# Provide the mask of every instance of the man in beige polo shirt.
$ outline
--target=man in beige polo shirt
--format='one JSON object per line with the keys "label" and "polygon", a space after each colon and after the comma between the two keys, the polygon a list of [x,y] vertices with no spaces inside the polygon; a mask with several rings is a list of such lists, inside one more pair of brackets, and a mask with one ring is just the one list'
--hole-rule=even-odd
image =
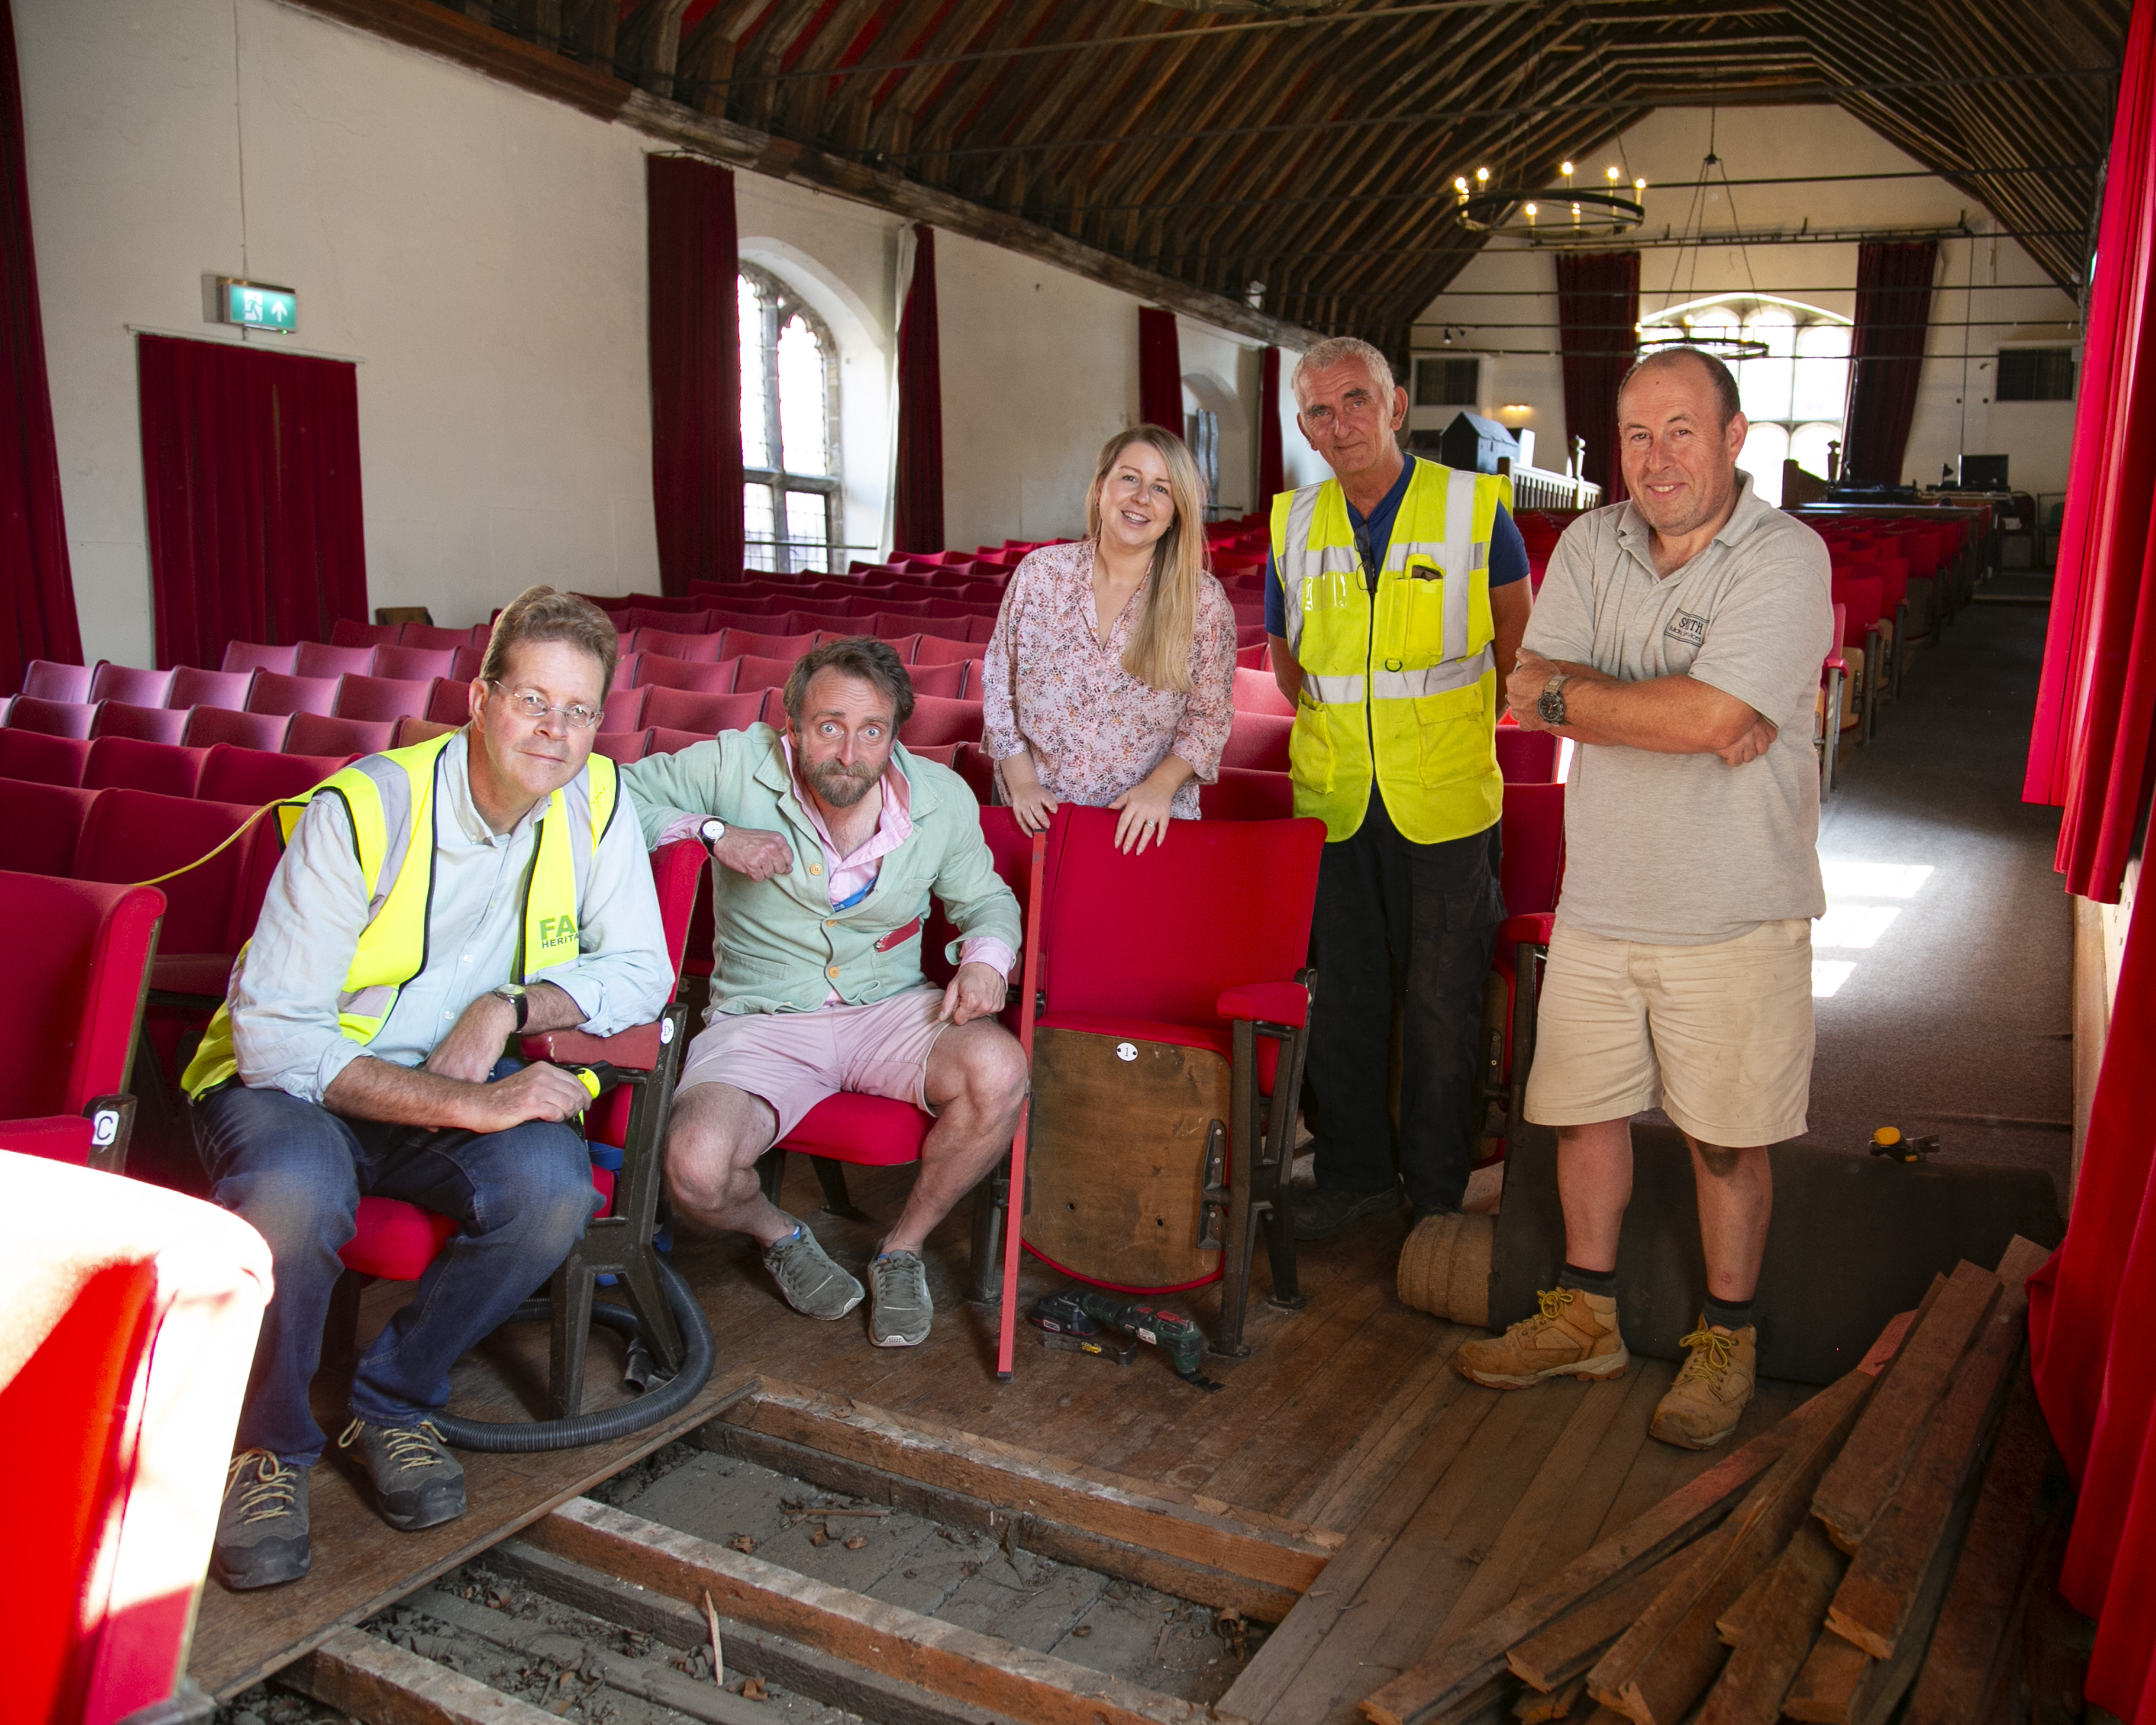
{"label": "man in beige polo shirt", "polygon": [[1735,1428],[1756,1378],[1756,1335],[1750,1311],[1773,1203],[1766,1146],[1804,1132],[1813,1046],[1809,922],[1825,907],[1816,853],[1819,784],[1809,722],[1831,627],[1829,552],[1815,532],[1761,501],[1735,462],[1748,429],[1727,367],[1699,350],[1676,349],[1642,360],[1620,391],[1618,434],[1629,501],[1587,513],[1567,531],[1551,561],[1507,695],[1521,726],[1555,732],[1579,745],[1566,795],[1567,867],[1541,1001],[1526,1116],[1558,1129],[1567,1264],[1534,1317],[1458,1352],[1457,1368],[1483,1385],[1522,1389],[1551,1376],[1614,1377],[1629,1366],[1615,1302],[1618,1237],[1631,1188],[1630,1117],[1661,1105],[1691,1147],[1708,1295],[1681,1376],[1656,1411],[1653,1435],[1693,1449],[1717,1445]]}

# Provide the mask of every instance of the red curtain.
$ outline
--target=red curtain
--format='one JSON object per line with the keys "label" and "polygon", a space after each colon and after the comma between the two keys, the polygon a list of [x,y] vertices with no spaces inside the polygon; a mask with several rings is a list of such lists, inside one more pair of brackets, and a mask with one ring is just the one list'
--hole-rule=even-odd
{"label": "red curtain", "polygon": [[737,235],[732,174],[692,157],[654,154],[647,157],[647,244],[654,503],[662,591],[685,595],[690,579],[738,580],[744,559]]}
{"label": "red curtain", "polygon": [[137,337],[139,403],[157,665],[218,666],[228,640],[280,644],[327,639],[339,619],[365,622],[367,607],[355,365],[228,343],[146,336]]}
{"label": "red curtain", "polygon": [[0,367],[9,387],[0,406],[0,614],[9,626],[0,631],[0,694],[19,691],[23,667],[33,658],[80,663],[82,655],[62,508],[33,243],[18,61],[10,6],[0,0]]}
{"label": "red curtain", "polygon": [[1270,346],[1260,355],[1259,402],[1258,473],[1258,508],[1269,510],[1271,498],[1285,489],[1283,438],[1281,410],[1281,351]]}
{"label": "red curtain", "polygon": [[[2134,8],[2124,59],[2097,249],[2065,523],[2025,796],[2065,805],[2058,855],[2069,891],[2115,901],[2138,820],[2156,696],[2156,631],[2148,601],[2156,445],[2156,320],[2148,316],[2156,223],[2156,8]],[[2132,1725],[2156,1725],[2156,1363],[2136,1322],[2156,1303],[2156,880],[2145,876],[2135,897],[2066,1239],[2030,1286],[2030,1333],[2038,1395],[2080,1494],[2061,1589],[2098,1625],[2086,1685],[2087,1698]]]}
{"label": "red curtain", "polygon": [[1640,255],[1635,250],[1610,253],[1560,254],[1556,259],[1562,375],[1568,436],[1585,438],[1584,477],[1601,486],[1604,503],[1620,501],[1626,495],[1617,448],[1617,397],[1620,386],[1635,357],[1639,308]]}
{"label": "red curtain", "polygon": [[942,552],[946,546],[939,330],[933,229],[924,224],[916,226],[914,259],[898,332],[898,421],[894,511],[894,552]]}
{"label": "red curtain", "polygon": [[2156,259],[2156,18],[2143,5],[2133,15],[2101,214],[2062,534],[2024,793],[2025,799],[2064,807],[2056,857],[2070,892],[2113,902],[2138,833],[2156,703],[2156,610],[2146,576],[2156,556],[2156,321],[2149,314]]}
{"label": "red curtain", "polygon": [[1179,342],[1174,313],[1158,307],[1139,308],[1139,417],[1142,422],[1155,424],[1182,436],[1183,429]]}
{"label": "red curtain", "polygon": [[1845,413],[1844,476],[1851,484],[1898,485],[1916,403],[1927,340],[1937,244],[1927,240],[1902,244],[1868,243],[1860,245],[1850,388]]}

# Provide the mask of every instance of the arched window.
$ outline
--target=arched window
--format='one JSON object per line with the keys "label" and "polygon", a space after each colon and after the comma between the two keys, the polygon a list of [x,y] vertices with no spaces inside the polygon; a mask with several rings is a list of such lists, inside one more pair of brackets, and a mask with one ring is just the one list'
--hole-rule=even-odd
{"label": "arched window", "polygon": [[1666,308],[1642,319],[1643,335],[1683,331],[1689,337],[1703,341],[1747,339],[1765,344],[1766,355],[1730,361],[1750,430],[1739,459],[1763,500],[1778,507],[1782,501],[1783,459],[1792,459],[1820,479],[1829,479],[1830,444],[1840,444],[1849,374],[1851,327],[1847,321],[1815,306],[1762,295],[1731,295]]}
{"label": "arched window", "polygon": [[742,265],[738,283],[746,557],[747,566],[783,572],[830,571],[843,545],[838,449],[838,369],[835,342],[819,316],[774,276],[754,266]]}

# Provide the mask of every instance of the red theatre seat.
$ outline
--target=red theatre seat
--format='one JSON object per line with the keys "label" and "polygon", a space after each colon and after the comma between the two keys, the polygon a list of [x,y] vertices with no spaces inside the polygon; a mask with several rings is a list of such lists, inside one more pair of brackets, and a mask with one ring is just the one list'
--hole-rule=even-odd
{"label": "red theatre seat", "polygon": [[[732,693],[740,685],[737,680],[741,660],[687,660],[653,652],[641,652],[636,675],[639,688],[651,686],[671,688],[701,694],[717,695]],[[716,642],[720,637],[708,638]]]}
{"label": "red theatre seat", "polygon": [[80,785],[91,744],[85,739],[57,737],[9,726],[0,726],[0,778],[68,787]]}
{"label": "red theatre seat", "polygon": [[116,701],[141,706],[162,707],[170,704],[170,692],[176,673],[171,670],[147,670],[100,661],[91,674],[89,698],[91,701]]}
{"label": "red theatre seat", "polygon": [[428,711],[436,686],[433,680],[408,680],[370,675],[346,674],[340,679],[331,712],[338,718],[392,722],[406,716],[423,716]]}
{"label": "red theatre seat", "polygon": [[340,618],[333,623],[330,640],[336,646],[372,649],[397,643],[404,624],[372,624],[352,619]]}
{"label": "red theatre seat", "polygon": [[281,751],[291,721],[290,715],[234,711],[200,705],[190,710],[182,742],[190,746],[233,745],[253,750]]}
{"label": "red theatre seat", "polygon": [[1235,712],[1229,740],[1222,753],[1222,768],[1232,767],[1283,773],[1289,771],[1289,739],[1294,723],[1291,715],[1239,710]]}
{"label": "red theatre seat", "polygon": [[1238,715],[1246,712],[1285,716],[1292,719],[1296,708],[1282,694],[1270,670],[1237,666],[1235,674],[1233,704]]}
{"label": "red theatre seat", "polygon": [[900,740],[909,747],[936,745],[963,742],[978,743],[983,736],[982,702],[977,700],[944,699],[926,695],[916,697],[911,716],[900,726]]}
{"label": "red theatre seat", "polygon": [[649,686],[640,687],[616,687],[605,696],[600,726],[602,733],[638,731],[644,728],[644,712],[649,692]]}
{"label": "red theatre seat", "polygon": [[294,674],[300,677],[336,679],[348,675],[372,676],[374,671],[374,649],[372,646],[351,647],[304,641],[295,648]]}
{"label": "red theatre seat", "polygon": [[316,786],[347,762],[345,754],[319,757],[220,744],[208,750],[196,794],[207,800],[253,806],[300,795]]}
{"label": "red theatre seat", "polygon": [[213,671],[183,665],[176,669],[166,704],[176,709],[189,709],[198,706],[224,708],[234,711],[244,711],[254,675],[253,671]]}
{"label": "red theatre seat", "polygon": [[186,868],[161,886],[167,903],[159,952],[151,970],[152,987],[161,992],[214,1000],[225,994],[233,956],[251,932],[275,860],[275,843],[265,843],[266,819],[221,850],[218,850],[257,812],[250,806],[164,796],[144,791],[118,789],[99,793],[83,824],[71,870],[77,880],[113,882],[139,881]]}
{"label": "red theatre seat", "polygon": [[624,765],[639,760],[649,752],[652,731],[647,727],[613,733],[602,732],[595,737],[594,752]]}
{"label": "red theatre seat", "polygon": [[290,645],[274,645],[231,640],[226,645],[220,668],[227,672],[265,670],[287,675],[293,675],[296,648]]}
{"label": "red theatre seat", "polygon": [[657,626],[636,629],[634,651],[643,654],[662,655],[671,660],[703,664],[715,663],[719,660],[724,632],[688,633]]}
{"label": "red theatre seat", "polygon": [[153,791],[162,794],[191,798],[198,794],[201,772],[209,750],[108,735],[92,741],[84,769],[83,785],[87,789],[128,788]]}
{"label": "red theatre seat", "polygon": [[328,716],[334,706],[337,684],[336,678],[286,675],[265,670],[258,672],[249,690],[248,711],[261,713],[288,716],[305,712]]}
{"label": "red theatre seat", "polygon": [[363,755],[382,752],[393,746],[397,723],[395,720],[373,721],[303,712],[293,716],[285,739],[285,747],[294,752],[311,755]]}
{"label": "red theatre seat", "polygon": [[[457,649],[450,648],[432,648],[388,644],[375,649],[373,675],[378,678],[416,680],[430,684],[436,679],[451,676],[455,674]],[[468,676],[461,680],[468,683],[471,679]]]}
{"label": "red theatre seat", "polygon": [[1553,732],[1522,730],[1515,725],[1500,724],[1495,731],[1495,747],[1500,770],[1507,783],[1548,783],[1556,780],[1561,741]]}
{"label": "red theatre seat", "polygon": [[63,701],[24,694],[15,698],[8,708],[6,722],[9,727],[65,737],[88,740],[94,725],[95,709],[85,701]]}
{"label": "red theatre seat", "polygon": [[720,731],[741,729],[755,721],[763,701],[759,692],[706,695],[660,686],[650,690],[644,716],[649,725],[668,730],[693,732],[701,737],[711,737]]}
{"label": "red theatre seat", "polygon": [[188,716],[185,710],[134,705],[117,700],[106,700],[95,704],[91,728],[93,738],[116,737],[177,745],[182,739]]}
{"label": "red theatre seat", "polygon": [[1514,1123],[1520,1122],[1534,1044],[1537,1004],[1563,876],[1564,854],[1563,803],[1565,786],[1561,783],[1510,782],[1505,787],[1501,836],[1501,885],[1508,915],[1496,942],[1491,969],[1501,984],[1502,1019],[1484,1022],[1470,1117],[1479,1122],[1487,1119],[1489,1101],[1503,1097],[1508,1149]]}
{"label": "red theatre seat", "polygon": [[99,793],[74,787],[0,778],[0,870],[61,877],[70,874],[80,830]]}
{"label": "red theatre seat", "polygon": [[921,635],[913,638],[915,644],[910,659],[901,650],[901,658],[911,666],[960,663],[968,660],[978,660],[983,656],[978,644],[939,636]]}
{"label": "red theatre seat", "polygon": [[1199,797],[1202,819],[1240,821],[1291,819],[1295,814],[1292,777],[1284,773],[1224,767],[1219,771],[1217,783],[1200,786]]}
{"label": "red theatre seat", "polygon": [[[1129,856],[1114,848],[1115,811],[1064,804],[1051,823],[1040,948],[1041,1006],[1034,1027],[1030,1160],[1034,1201],[1024,1225],[1026,1246],[1048,1263],[1100,1285],[1164,1291],[1224,1281],[1216,1350],[1240,1353],[1255,1235],[1265,1235],[1276,1302],[1300,1303],[1286,1191],[1310,1009],[1306,963],[1324,827],[1317,820],[1176,823],[1166,843]],[[1127,1088],[1132,1111],[1115,1139],[1103,1142],[1085,1099],[1104,1072]]]}
{"label": "red theatre seat", "polygon": [[735,690],[743,692],[783,688],[798,658],[750,655],[725,661],[736,674]]}
{"label": "red theatre seat", "polygon": [[454,650],[459,648],[475,645],[472,629],[453,629],[418,623],[408,623],[403,625],[398,636],[398,644],[408,648]]}
{"label": "red theatre seat", "polygon": [[44,701],[84,705],[91,700],[92,668],[84,665],[33,659],[25,665],[21,694]]}
{"label": "red theatre seat", "polygon": [[[0,1146],[117,1170],[123,1168],[132,1104],[122,1096],[134,1045],[144,979],[166,899],[157,888],[98,884],[28,873],[0,873],[0,910],[14,932],[10,973],[10,1059],[0,1064]],[[100,1102],[107,1119],[94,1121]]]}
{"label": "red theatre seat", "polygon": [[814,639],[814,632],[787,634],[757,633],[752,629],[729,628],[724,631],[719,657],[724,660],[749,655],[783,658],[790,665],[809,649]]}

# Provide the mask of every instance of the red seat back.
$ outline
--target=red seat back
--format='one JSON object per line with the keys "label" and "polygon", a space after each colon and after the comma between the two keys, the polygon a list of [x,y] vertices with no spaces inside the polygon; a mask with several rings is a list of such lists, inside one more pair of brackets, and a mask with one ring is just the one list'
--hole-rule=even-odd
{"label": "red seat back", "polygon": [[258,672],[249,690],[248,711],[274,715],[291,715],[307,711],[327,716],[332,711],[338,682],[335,677],[315,677],[282,674],[265,670]]}
{"label": "red seat back", "polygon": [[182,741],[191,746],[234,745],[252,750],[280,751],[291,721],[289,715],[234,711],[200,705],[192,709]]}
{"label": "red seat back", "polygon": [[595,737],[594,752],[624,765],[639,760],[649,752],[653,732],[646,726],[615,732],[603,731]]}
{"label": "red seat back", "polygon": [[[169,797],[140,790],[116,789],[97,793],[76,846],[73,873],[78,880],[124,882],[144,880],[198,862],[239,829],[255,811],[247,805]],[[251,932],[270,872],[260,855],[264,823],[259,823],[244,838],[160,886],[167,899],[166,921],[159,947],[162,955],[233,953]]]}
{"label": "red seat back", "polygon": [[1553,732],[1525,730],[1513,725],[1499,725],[1495,731],[1496,755],[1502,775],[1507,783],[1546,783],[1556,779],[1560,739]]}
{"label": "red seat back", "polygon": [[295,647],[294,674],[302,677],[336,679],[346,675],[372,675],[374,670],[374,649],[372,646],[344,646],[304,641]]}
{"label": "red seat back", "polygon": [[751,655],[725,662],[736,671],[735,689],[742,692],[783,688],[798,658]]}
{"label": "red seat back", "polygon": [[394,719],[373,721],[303,712],[294,716],[285,737],[285,747],[297,753],[311,755],[363,755],[382,752],[393,746],[397,722]]}
{"label": "red seat back", "polygon": [[99,702],[94,706],[91,732],[93,737],[111,737],[177,745],[182,738],[189,715],[186,710],[162,706],[137,706],[115,699]]}
{"label": "red seat back", "polygon": [[1216,783],[1199,786],[1200,814],[1204,819],[1240,821],[1291,819],[1294,814],[1292,776],[1285,773],[1245,768],[1222,768]]}
{"label": "red seat back", "polygon": [[459,727],[407,714],[398,719],[393,726],[393,747],[399,748],[416,745],[438,737],[450,734]]}
{"label": "red seat back", "polygon": [[345,764],[347,757],[342,755],[320,757],[259,750],[221,743],[207,751],[196,794],[205,799],[251,806],[298,796],[314,788]]}
{"label": "red seat back", "polygon": [[1048,1014],[1075,1013],[1209,1027],[1219,1024],[1218,996],[1229,988],[1292,980],[1306,963],[1324,828],[1319,820],[1175,822],[1164,844],[1130,856],[1114,849],[1115,811],[1064,804],[1050,825],[1040,978]]}
{"label": "red seat back", "polygon": [[1561,783],[1516,783],[1506,785],[1501,825],[1501,885],[1508,916],[1538,915],[1555,909],[1563,874],[1564,786]]}
{"label": "red seat back", "polygon": [[434,679],[454,675],[458,649],[451,648],[429,648],[413,645],[387,644],[376,648],[373,675],[385,679],[418,680],[431,683]]}
{"label": "red seat back", "polygon": [[200,706],[224,708],[234,711],[244,711],[254,675],[253,671],[213,671],[185,665],[176,669],[166,705],[182,710]]}
{"label": "red seat back", "polygon": [[26,664],[20,694],[49,701],[80,704],[91,701],[92,668],[85,665],[33,659]]}
{"label": "red seat back", "polygon": [[456,649],[460,647],[474,644],[471,629],[445,628],[423,623],[407,623],[402,626],[397,638],[398,644],[408,648]]}
{"label": "red seat back", "polygon": [[433,721],[459,726],[468,721],[470,711],[470,680],[444,678],[435,684],[423,716]]}
{"label": "red seat back", "polygon": [[911,716],[900,726],[900,740],[910,747],[963,742],[978,743],[983,735],[982,701],[917,696]]}
{"label": "red seat back", "polygon": [[1834,580],[1831,584],[1833,602],[1845,607],[1845,619],[1841,644],[1845,647],[1862,646],[1869,630],[1879,623],[1882,612],[1884,589],[1881,578],[1875,574]]}
{"label": "red seat back", "polygon": [[288,675],[293,674],[296,648],[292,646],[233,641],[227,643],[220,668],[227,672],[264,670]]}
{"label": "red seat back", "polygon": [[1232,767],[1284,773],[1289,770],[1289,737],[1295,721],[1291,715],[1240,710],[1235,712],[1229,740],[1221,757],[1222,768]]}
{"label": "red seat back", "polygon": [[750,629],[728,627],[724,632],[718,657],[723,660],[752,655],[784,658],[790,664],[808,650],[814,640],[814,632],[788,634],[757,633]]}
{"label": "red seat back", "polygon": [[0,778],[69,787],[80,785],[91,744],[85,740],[57,737],[10,726],[0,726]]}
{"label": "red seat back", "polygon": [[92,701],[115,701],[145,706],[163,706],[167,705],[175,674],[172,670],[147,670],[100,661],[91,674],[88,699]]}
{"label": "red seat back", "polygon": [[649,686],[631,688],[615,687],[605,698],[600,727],[601,733],[637,732],[644,728],[644,713],[649,692]]}
{"label": "red seat back", "polygon": [[654,726],[644,732],[644,756],[649,756],[676,752],[709,738],[709,734],[667,727]]}
{"label": "red seat back", "polygon": [[341,647],[371,649],[397,643],[403,624],[371,624],[356,619],[340,618],[332,625],[331,640],[332,644]]}
{"label": "red seat back", "polygon": [[649,691],[644,716],[652,726],[710,737],[720,731],[742,728],[756,721],[763,701],[759,692],[707,695],[659,686]]}
{"label": "red seat back", "polygon": [[942,699],[962,699],[969,694],[967,685],[971,669],[980,661],[968,659],[937,664],[919,665],[910,668],[911,680],[916,696],[932,696]]}
{"label": "red seat back", "polygon": [[1245,712],[1281,715],[1292,719],[1295,706],[1281,693],[1278,684],[1270,670],[1238,665],[1235,672],[1233,705],[1237,715]]}
{"label": "red seat back", "polygon": [[[701,694],[729,694],[739,685],[737,680],[740,660],[690,660],[670,656],[661,653],[641,652],[636,670],[638,685],[678,689]],[[721,638],[715,635],[706,639],[715,643]]]}
{"label": "red seat back", "polygon": [[92,742],[84,769],[83,785],[87,789],[132,788],[192,798],[198,792],[202,769],[209,750],[108,734]]}
{"label": "red seat back", "polygon": [[14,930],[10,959],[9,1059],[0,1062],[0,1119],[78,1113],[91,1099],[125,1091],[146,967],[165,899],[157,888],[94,884],[30,873],[0,873],[0,910]]}
{"label": "red seat back", "polygon": [[405,716],[423,716],[428,711],[434,690],[434,680],[403,679],[369,675],[346,674],[339,680],[331,711],[335,717],[392,722]]}
{"label": "red seat back", "polygon": [[[467,644],[453,649],[451,667],[447,675],[458,684],[467,685],[479,677],[485,651],[483,647]],[[622,665],[634,656],[624,655],[617,660],[616,683],[622,681]]]}
{"label": "red seat back", "polygon": [[9,727],[42,732],[49,735],[87,740],[90,734],[96,710],[87,702],[61,701],[25,694],[16,697],[8,710],[6,722]]}
{"label": "red seat back", "polygon": [[634,650],[639,653],[663,655],[675,660],[707,664],[719,660],[724,631],[691,633],[663,628],[647,627],[636,629],[634,638]]}
{"label": "red seat back", "polygon": [[64,877],[71,872],[80,834],[99,793],[76,788],[14,780],[0,780],[0,870]]}
{"label": "red seat back", "polygon": [[921,635],[914,638],[916,644],[911,659],[901,651],[901,658],[911,665],[928,665],[961,662],[982,656],[977,644],[968,640],[959,640],[941,636]]}

